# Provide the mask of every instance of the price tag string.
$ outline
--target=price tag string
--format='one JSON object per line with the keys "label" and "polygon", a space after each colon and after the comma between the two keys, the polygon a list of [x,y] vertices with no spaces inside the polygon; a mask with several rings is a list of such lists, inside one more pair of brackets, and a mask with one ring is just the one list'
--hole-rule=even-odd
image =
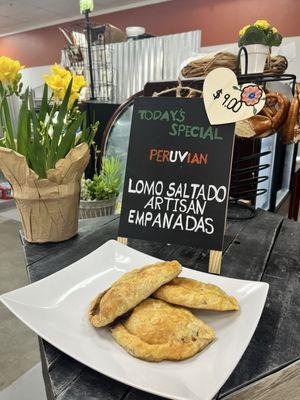
{"label": "price tag string", "polygon": [[[174,92],[176,93],[176,97],[193,98],[197,97],[202,98],[203,96],[203,92],[200,90],[186,86],[182,86],[182,85],[179,80],[179,85],[173,88],[164,90],[160,92],[154,92],[152,97],[158,97],[162,95]],[[188,94],[184,96],[183,97],[181,93],[183,91],[188,91]]]}

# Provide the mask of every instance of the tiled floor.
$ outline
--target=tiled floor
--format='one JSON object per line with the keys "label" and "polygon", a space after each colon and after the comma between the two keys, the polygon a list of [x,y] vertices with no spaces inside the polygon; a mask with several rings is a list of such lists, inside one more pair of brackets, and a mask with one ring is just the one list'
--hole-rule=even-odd
{"label": "tiled floor", "polygon": [[39,363],[32,368],[19,378],[12,384],[5,389],[0,392],[0,400],[47,400],[43,381],[41,364]]}
{"label": "tiled floor", "polygon": [[12,220],[21,222],[21,218],[19,213],[15,207],[14,208],[6,209],[0,212],[0,217],[3,219],[10,219]]}
{"label": "tiled floor", "polygon": [[[4,389],[34,366],[40,361],[37,338],[35,334],[21,322],[1,303],[0,310],[0,390]],[[23,252],[19,238],[19,230],[21,226],[18,213],[15,209],[0,211],[0,293],[4,293],[26,285],[28,282],[25,269]],[[16,397],[11,400],[19,400]]]}
{"label": "tiled floor", "polygon": [[[46,400],[46,396],[39,357],[38,345],[36,335],[24,325],[15,317],[0,303],[0,316],[1,320],[0,331],[0,400]],[[25,270],[23,255],[18,233],[21,226],[19,212],[13,208],[0,212],[0,252],[1,256],[0,261],[0,292],[2,293],[22,286],[28,283]]]}

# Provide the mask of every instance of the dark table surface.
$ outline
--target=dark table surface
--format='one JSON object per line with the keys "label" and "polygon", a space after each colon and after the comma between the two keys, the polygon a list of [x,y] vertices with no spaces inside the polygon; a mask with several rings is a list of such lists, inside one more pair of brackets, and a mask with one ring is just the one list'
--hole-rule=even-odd
{"label": "dark table surface", "polygon": [[[228,277],[268,282],[270,287],[264,311],[256,331],[248,347],[238,365],[216,398],[221,398],[271,374],[298,360],[300,356],[300,321],[299,314],[300,306],[299,285],[300,265],[300,224],[286,219],[276,214],[258,210],[255,217],[248,220],[228,221],[225,237],[221,274]],[[69,400],[116,400],[157,400],[161,398],[132,388],[102,375],[74,360],[43,340],[40,340],[40,344],[43,372],[48,399]],[[114,216],[80,221],[79,234],[74,238],[63,243],[38,245],[23,242],[29,281],[34,282],[62,269],[86,255],[110,239],[116,239],[119,219]],[[137,240],[129,240],[129,246],[162,259],[176,259],[186,267],[206,272],[208,267],[208,251],[198,248]]]}

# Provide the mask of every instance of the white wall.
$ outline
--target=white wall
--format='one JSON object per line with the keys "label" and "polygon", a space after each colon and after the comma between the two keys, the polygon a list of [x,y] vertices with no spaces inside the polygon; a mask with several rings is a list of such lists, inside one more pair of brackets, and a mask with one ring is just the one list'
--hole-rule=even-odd
{"label": "white wall", "polygon": [[28,86],[35,91],[36,98],[37,97],[42,97],[43,88],[44,82],[44,77],[43,79],[44,74],[49,74],[50,72],[50,65],[46,66],[41,66],[37,67],[25,68],[22,72],[22,81],[25,89]]}

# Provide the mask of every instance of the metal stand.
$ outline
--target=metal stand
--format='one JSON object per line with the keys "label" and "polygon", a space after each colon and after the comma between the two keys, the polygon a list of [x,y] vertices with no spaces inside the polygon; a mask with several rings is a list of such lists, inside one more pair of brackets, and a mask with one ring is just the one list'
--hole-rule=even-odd
{"label": "metal stand", "polygon": [[[268,176],[262,176],[258,177],[258,172],[270,167],[270,164],[257,164],[259,158],[270,154],[270,151],[264,151],[266,152],[255,153],[250,156],[242,157],[233,162],[233,165],[231,179],[231,196],[235,199],[251,199],[253,195],[258,196],[266,193],[268,189],[257,189],[257,184],[266,181],[268,178]],[[246,161],[250,161],[254,162],[254,166],[244,167],[240,167],[241,162],[242,163]],[[252,176],[244,177],[250,174]]]}
{"label": "metal stand", "polygon": [[[257,197],[266,193],[268,189],[258,189],[257,185],[262,182],[268,180],[268,175],[258,176],[259,172],[270,167],[270,164],[264,163],[260,163],[260,158],[270,154],[270,151],[262,152],[255,151],[250,155],[244,156],[240,156],[239,151],[235,152],[235,158],[232,167],[229,201],[228,215],[228,219],[232,219],[236,220],[253,218],[256,214],[255,209],[255,201]],[[285,74],[281,75],[271,74],[264,75],[263,73],[257,74],[248,74],[248,56],[246,48],[242,47],[239,52],[238,57],[238,69],[240,64],[240,56],[243,51],[245,55],[245,74],[237,75],[239,84],[251,82],[265,86],[267,82],[290,81],[293,94],[295,88],[296,76],[291,74]],[[254,139],[254,143],[259,141],[258,146],[253,145],[253,148],[260,148],[260,139]],[[274,200],[274,194],[271,193],[271,211]]]}
{"label": "metal stand", "polygon": [[93,100],[95,100],[94,86],[93,71],[92,59],[91,44],[91,31],[89,17],[89,10],[85,10],[87,11],[84,11],[85,19],[85,26],[87,39],[88,49],[89,66],[90,76],[90,81],[91,95],[90,99]]}

